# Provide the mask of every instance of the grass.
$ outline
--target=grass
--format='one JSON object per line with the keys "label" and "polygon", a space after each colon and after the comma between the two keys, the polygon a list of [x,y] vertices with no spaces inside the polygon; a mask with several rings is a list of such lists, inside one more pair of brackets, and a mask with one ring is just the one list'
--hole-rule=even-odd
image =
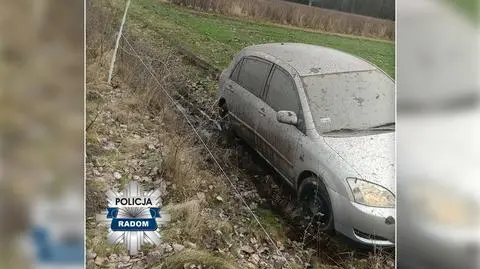
{"label": "grass", "polygon": [[[186,250],[181,252],[167,258],[163,266],[159,267],[153,267],[156,269],[177,269],[190,268],[187,264],[194,265],[203,265],[207,268],[230,269],[236,269],[235,263],[222,257],[213,255],[211,252],[196,250]],[[190,267],[195,268],[197,267]]]}
{"label": "grass", "polygon": [[[279,216],[277,216],[271,211],[266,209],[258,208],[256,211],[257,216],[264,227],[267,231],[269,235],[273,236],[274,240],[285,240],[286,238],[285,232],[285,228],[282,223]],[[252,220],[252,225],[257,228],[259,232],[257,236],[259,239],[265,236],[259,228],[257,223]]]}
{"label": "grass", "polygon": [[[183,48],[195,54],[219,69],[225,68],[236,54],[244,47],[256,44],[278,42],[298,42],[330,47],[359,56],[373,63],[393,77],[395,76],[395,47],[393,42],[350,36],[317,32],[256,21],[233,18],[221,15],[196,12],[183,8],[153,0],[139,0],[132,3],[127,22],[127,27],[134,25],[143,29],[148,29],[165,38],[174,44]],[[123,1],[113,0],[118,8],[123,8]]]}
{"label": "grass", "polygon": [[456,0],[454,1],[444,1],[448,4],[453,5],[457,8],[458,8],[460,12],[464,13],[471,21],[477,24],[477,27],[480,21],[479,17],[480,17],[478,0]]}

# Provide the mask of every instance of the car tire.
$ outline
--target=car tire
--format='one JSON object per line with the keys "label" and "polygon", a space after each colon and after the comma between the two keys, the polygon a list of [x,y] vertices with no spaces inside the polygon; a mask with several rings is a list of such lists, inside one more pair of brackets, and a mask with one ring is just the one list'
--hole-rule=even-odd
{"label": "car tire", "polygon": [[330,233],[334,233],[334,216],[332,207],[328,192],[322,180],[313,175],[303,180],[299,188],[298,195],[302,209],[304,218],[310,222],[314,222],[316,230],[321,232]]}

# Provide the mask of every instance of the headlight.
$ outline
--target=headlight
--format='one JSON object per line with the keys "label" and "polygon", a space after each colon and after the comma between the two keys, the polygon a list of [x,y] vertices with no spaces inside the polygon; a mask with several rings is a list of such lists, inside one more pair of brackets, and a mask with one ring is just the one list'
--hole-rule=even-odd
{"label": "headlight", "polygon": [[374,207],[380,207],[395,208],[395,198],[394,194],[387,189],[376,184],[363,180],[355,178],[346,178],[352,192],[355,202],[361,204]]}

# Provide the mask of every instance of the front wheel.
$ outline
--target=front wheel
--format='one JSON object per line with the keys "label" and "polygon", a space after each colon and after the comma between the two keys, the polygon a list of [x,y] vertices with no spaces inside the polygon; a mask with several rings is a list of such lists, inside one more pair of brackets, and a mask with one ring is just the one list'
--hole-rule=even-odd
{"label": "front wheel", "polygon": [[316,177],[309,177],[302,182],[299,189],[299,196],[303,211],[304,218],[312,224],[317,230],[322,232],[333,233],[334,229],[333,212],[327,189],[321,180]]}

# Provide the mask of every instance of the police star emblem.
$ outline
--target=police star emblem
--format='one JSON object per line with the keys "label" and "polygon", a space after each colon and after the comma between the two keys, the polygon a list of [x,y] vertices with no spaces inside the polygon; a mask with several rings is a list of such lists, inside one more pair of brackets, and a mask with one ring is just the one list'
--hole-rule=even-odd
{"label": "police star emblem", "polygon": [[158,245],[162,242],[159,232],[159,226],[168,222],[169,216],[161,212],[161,193],[159,190],[143,191],[142,187],[135,181],[131,181],[128,185],[126,185],[123,192],[119,192],[112,190],[107,191],[108,208],[102,215],[98,215],[96,220],[109,225],[107,240],[109,244],[124,244],[130,255],[137,255],[140,250],[142,245],[147,244]]}

